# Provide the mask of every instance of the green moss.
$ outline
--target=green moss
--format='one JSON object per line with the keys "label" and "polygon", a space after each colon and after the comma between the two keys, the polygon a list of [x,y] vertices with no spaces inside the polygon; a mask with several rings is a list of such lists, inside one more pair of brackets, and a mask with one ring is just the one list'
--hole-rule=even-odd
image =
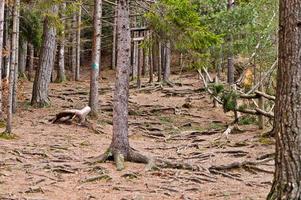
{"label": "green moss", "polygon": [[224,125],[220,123],[211,123],[208,128],[211,129],[220,129],[224,128]]}
{"label": "green moss", "polygon": [[0,133],[0,140],[13,140],[17,138],[18,137],[14,134],[10,134],[6,132],[2,132],[4,133]]}
{"label": "green moss", "polygon": [[0,120],[0,128],[5,128],[6,126],[6,122],[4,120]]}
{"label": "green moss", "polygon": [[171,118],[172,117],[168,117],[163,116],[159,117],[159,119],[161,122],[162,123],[172,123],[173,122]]}
{"label": "green moss", "polygon": [[275,142],[271,139],[273,138],[264,137],[260,137],[259,140],[260,143],[264,145],[273,145]]}
{"label": "green moss", "polygon": [[251,116],[247,115],[245,116],[244,116],[239,120],[238,124],[241,125],[247,125],[256,124],[257,122],[257,120],[255,116]]}

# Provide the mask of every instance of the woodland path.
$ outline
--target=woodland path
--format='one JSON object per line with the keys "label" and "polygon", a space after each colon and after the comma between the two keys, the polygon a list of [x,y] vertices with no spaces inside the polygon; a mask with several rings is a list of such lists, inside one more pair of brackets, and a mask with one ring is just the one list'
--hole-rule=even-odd
{"label": "woodland path", "polygon": [[[227,199],[233,200],[258,199],[264,199],[269,190],[273,174],[273,161],[256,166],[230,170],[204,173],[186,170],[168,169],[162,169],[151,171],[145,171],[145,164],[126,163],[126,169],[122,171],[116,171],[116,167],[110,162],[90,166],[84,163],[89,156],[96,156],[104,152],[110,143],[112,132],[112,105],[113,71],[104,71],[102,77],[108,77],[102,80],[100,94],[102,109],[97,125],[98,134],[86,128],[75,125],[49,124],[48,119],[60,111],[70,108],[81,108],[88,104],[89,81],[69,82],[62,84],[51,84],[50,96],[53,105],[49,108],[35,109],[29,106],[32,83],[25,83],[24,94],[27,102],[20,105],[19,112],[14,118],[14,133],[19,137],[14,140],[0,140],[0,199],[46,199],[56,200],[121,199],[145,200],[164,199],[202,199],[206,200]],[[196,75],[185,74],[180,77],[176,76],[171,77],[173,81],[180,84],[172,88],[168,87],[151,86],[137,91],[132,85],[130,103],[130,142],[132,147],[147,155],[167,159],[173,161],[180,161],[200,166],[206,170],[213,165],[219,165],[246,160],[255,161],[263,155],[273,153],[274,149],[272,142],[261,138],[259,132],[254,125],[241,126],[246,132],[235,134],[231,134],[228,140],[214,141],[226,127],[226,123],[232,120],[231,116],[223,112],[222,108],[212,108],[212,100],[202,88],[201,82]],[[88,80],[88,75],[82,79]]]}

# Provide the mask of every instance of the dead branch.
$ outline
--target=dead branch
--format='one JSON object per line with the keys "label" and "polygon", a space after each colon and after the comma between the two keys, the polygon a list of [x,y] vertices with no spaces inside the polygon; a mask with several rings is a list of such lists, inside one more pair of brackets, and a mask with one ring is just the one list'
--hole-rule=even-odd
{"label": "dead branch", "polygon": [[75,109],[67,110],[66,110],[57,114],[56,115],[54,118],[49,120],[50,122],[55,123],[62,122],[71,121],[77,118],[78,119],[80,124],[84,123],[86,121],[86,117],[89,113],[91,110],[92,109],[88,106],[87,106],[80,110]]}

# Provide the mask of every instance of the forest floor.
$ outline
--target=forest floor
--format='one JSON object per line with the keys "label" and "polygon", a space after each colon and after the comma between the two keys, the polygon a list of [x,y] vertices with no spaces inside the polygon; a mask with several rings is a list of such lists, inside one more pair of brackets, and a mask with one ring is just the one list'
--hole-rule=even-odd
{"label": "forest floor", "polygon": [[[172,76],[172,81],[178,84],[174,87],[147,84],[145,78],[143,89],[135,89],[135,84],[131,82],[129,132],[131,146],[146,155],[164,159],[174,162],[182,162],[200,167],[197,171],[167,168],[147,171],[144,164],[126,163],[126,169],[122,171],[117,171],[113,163],[109,162],[93,165],[85,164],[89,157],[97,156],[104,152],[110,144],[112,135],[112,97],[114,85],[114,71],[103,71],[102,76],[100,93],[101,103],[101,110],[99,119],[93,121],[97,126],[98,133],[87,128],[74,124],[51,124],[47,121],[57,113],[65,109],[76,108],[81,108],[88,104],[89,79],[87,74],[81,78],[87,81],[77,82],[68,82],[61,84],[51,84],[50,96],[52,104],[50,108],[36,109],[31,107],[29,103],[31,93],[32,83],[26,82],[24,86],[24,94],[26,101],[19,104],[18,112],[14,117],[14,133],[18,136],[12,140],[0,139],[0,199],[71,200],[105,199],[120,200],[157,200],[180,199],[221,200],[228,199],[232,200],[265,199],[271,185],[274,167],[272,159],[266,160],[274,151],[273,141],[261,137],[262,131],[258,130],[256,125],[241,125],[243,132],[229,134],[228,139],[217,139],[233,119],[231,114],[225,114],[222,108],[213,108],[212,100],[203,89],[202,85],[196,74],[188,73],[181,76]],[[236,169],[221,169],[212,166],[226,165],[244,161],[252,161],[258,164],[247,163]]]}

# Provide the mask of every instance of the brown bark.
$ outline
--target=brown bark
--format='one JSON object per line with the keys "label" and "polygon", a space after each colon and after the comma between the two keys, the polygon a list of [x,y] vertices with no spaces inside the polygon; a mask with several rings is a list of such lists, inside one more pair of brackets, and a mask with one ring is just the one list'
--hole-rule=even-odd
{"label": "brown bark", "polygon": [[102,5],[102,1],[100,0],[94,0],[94,5],[93,26],[93,36],[92,57],[91,69],[90,80],[90,88],[89,105],[91,108],[91,115],[96,117],[98,114],[99,101],[99,97],[98,90],[99,86],[98,84],[99,76],[100,62],[99,64],[100,59],[100,55],[101,31],[101,23]]}
{"label": "brown bark", "polygon": [[119,0],[117,7],[118,11],[117,32],[117,50],[118,54],[117,58],[116,79],[114,95],[113,114],[113,135],[112,142],[110,147],[113,154],[122,154],[127,160],[130,148],[129,146],[128,131],[128,109],[129,87],[130,61],[130,52],[131,40],[129,14],[129,0]]}
{"label": "brown bark", "polygon": [[[232,45],[233,41],[233,37],[234,36],[230,35],[228,37],[229,48],[228,57],[227,67],[228,71],[227,74],[228,82],[231,86],[234,82],[234,66],[233,49],[232,50],[233,43]],[[234,0],[228,0],[228,10],[232,10],[234,7]]]}
{"label": "brown bark", "polygon": [[26,78],[26,72],[25,74],[26,70],[27,58],[28,42],[27,41],[23,41],[19,52],[20,52],[19,57],[19,76],[22,78]]}
{"label": "brown bark", "polygon": [[297,0],[281,0],[280,5],[279,52],[278,59],[279,59],[277,79],[277,94],[275,110],[274,129],[276,140],[276,147],[275,170],[273,185],[267,199],[272,200],[278,199],[285,200],[300,200],[301,198],[301,146],[301,130],[300,126],[301,122],[301,112],[300,108],[301,94],[300,81],[301,83],[301,61],[300,57],[301,45],[301,30],[300,26],[301,6],[301,1]]}
{"label": "brown bark", "polygon": [[72,80],[76,80],[76,64],[77,66],[76,60],[77,46],[76,41],[77,43],[77,14],[75,13],[73,14],[72,23],[72,35],[71,39],[72,44],[71,57],[71,62],[72,68],[71,66],[72,76]]}
{"label": "brown bark", "polygon": [[115,69],[116,67],[116,46],[117,32],[116,34],[117,30],[117,8],[118,7],[114,6],[114,14],[115,18],[114,16],[113,32],[113,36],[112,51],[112,69]]}
{"label": "brown bark", "polygon": [[28,77],[29,81],[32,81],[34,78],[34,48],[33,44],[29,43],[28,46],[29,54],[28,73]]}
{"label": "brown bark", "polygon": [[[56,82],[58,82],[58,83],[66,81],[65,68],[65,26],[61,32],[60,32],[58,40],[58,65]],[[66,16],[62,13],[65,11],[66,7],[66,3],[62,3],[62,4],[60,7],[61,11],[60,15],[62,23],[63,24],[65,25],[66,20],[64,19],[65,17]]]}
{"label": "brown bark", "polygon": [[[52,70],[54,65],[54,61],[56,44],[56,28],[50,23],[50,19],[46,16],[44,21],[43,36],[43,44],[41,50],[40,58],[39,63],[39,68],[37,69],[33,87],[32,98],[31,103],[33,106],[42,107],[49,105],[50,103],[48,96],[48,87],[50,82]],[[54,5],[51,10],[52,14],[57,14],[58,10],[58,6]]]}
{"label": "brown bark", "polygon": [[80,4],[77,16],[77,26],[76,43],[76,69],[75,80],[78,81],[80,80],[80,64],[81,60],[80,58],[81,52],[80,54],[81,50],[81,14],[82,8],[81,10],[81,6]]}
{"label": "brown bark", "polygon": [[167,41],[165,45],[167,45],[163,48],[165,48],[165,60],[164,58],[165,63],[164,67],[163,80],[167,82],[169,81],[170,73],[171,57],[171,46],[170,41]]}
{"label": "brown bark", "polygon": [[[14,76],[13,87],[12,106],[12,112],[15,113],[16,113],[17,105],[17,96],[18,84],[19,66],[19,26],[20,22],[19,18],[20,12],[20,0],[15,0],[15,6],[14,4],[17,13],[16,14],[16,18],[12,20],[16,20],[16,37],[15,56],[12,62],[15,62]],[[14,48],[13,46],[12,48]]]}
{"label": "brown bark", "polygon": [[11,60],[9,78],[9,86],[8,97],[7,112],[7,116],[6,133],[12,133],[12,122],[13,104],[13,97],[14,87],[15,75],[15,71],[17,63],[16,64],[17,56],[17,42],[18,36],[17,38],[18,24],[18,15],[19,1],[17,0],[14,1],[13,12],[13,22],[12,33],[11,48],[12,46],[11,55]]}
{"label": "brown bark", "polygon": [[3,62],[2,53],[3,45],[4,29],[4,16],[5,4],[5,0],[0,0],[0,120],[4,119],[3,118],[2,101],[2,60]]}

